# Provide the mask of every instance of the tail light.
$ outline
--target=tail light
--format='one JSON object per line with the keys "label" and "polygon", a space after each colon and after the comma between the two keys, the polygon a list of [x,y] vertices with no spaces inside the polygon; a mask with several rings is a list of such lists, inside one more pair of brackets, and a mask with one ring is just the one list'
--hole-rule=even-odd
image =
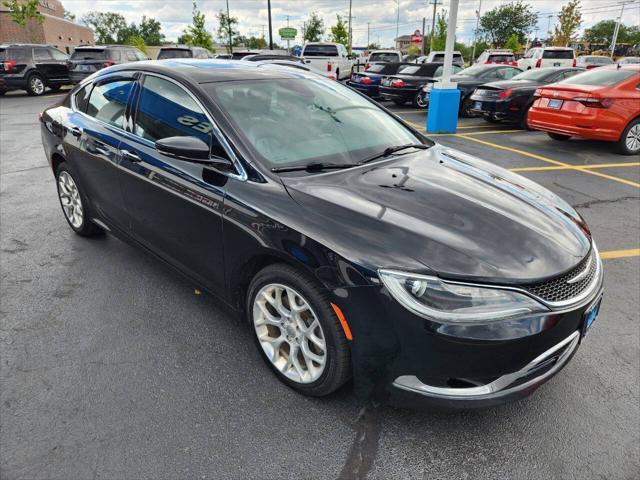
{"label": "tail light", "polygon": [[577,65],[577,61],[578,60],[574,59],[572,65],[574,67],[578,66]]}
{"label": "tail light", "polygon": [[106,68],[111,66],[115,64],[114,63],[113,61],[107,61],[102,64],[102,68]]}
{"label": "tail light", "polygon": [[16,64],[17,62],[14,60],[7,60],[3,62],[5,72],[10,72]]}
{"label": "tail light", "polygon": [[372,83],[372,79],[368,77],[362,77],[360,81],[360,83],[367,85],[370,85]]}
{"label": "tail light", "polygon": [[489,60],[487,60],[483,63],[488,64],[490,64],[493,63]]}
{"label": "tail light", "polygon": [[330,72],[332,71],[332,65],[329,61],[327,64],[327,71]]}
{"label": "tail light", "polygon": [[514,61],[509,62],[510,65],[516,67],[518,66],[518,62],[514,60]]}
{"label": "tail light", "polygon": [[542,58],[538,59],[536,63],[535,68],[541,68],[541,59]]}
{"label": "tail light", "polygon": [[391,82],[391,86],[397,88],[401,88],[405,86],[405,84],[403,80],[394,80]]}
{"label": "tail light", "polygon": [[541,95],[541,91],[540,89],[536,89],[533,96],[535,97],[533,98],[539,98],[543,95]]}
{"label": "tail light", "polygon": [[366,63],[365,66],[365,70],[369,69],[371,65],[368,63]]}
{"label": "tail light", "polygon": [[504,99],[505,98],[509,97],[512,94],[513,90],[511,89],[501,91],[498,95],[499,97]]}
{"label": "tail light", "polygon": [[613,99],[592,97],[577,97],[572,100],[582,104],[587,107],[596,108],[608,108],[614,103]]}

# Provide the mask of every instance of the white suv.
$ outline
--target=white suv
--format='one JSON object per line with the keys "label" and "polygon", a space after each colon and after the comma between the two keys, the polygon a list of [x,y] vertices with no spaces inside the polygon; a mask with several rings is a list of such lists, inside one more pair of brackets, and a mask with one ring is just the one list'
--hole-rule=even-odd
{"label": "white suv", "polygon": [[525,71],[533,68],[558,67],[576,67],[576,59],[575,52],[572,48],[566,47],[535,47],[528,50],[523,58],[518,61],[518,67]]}

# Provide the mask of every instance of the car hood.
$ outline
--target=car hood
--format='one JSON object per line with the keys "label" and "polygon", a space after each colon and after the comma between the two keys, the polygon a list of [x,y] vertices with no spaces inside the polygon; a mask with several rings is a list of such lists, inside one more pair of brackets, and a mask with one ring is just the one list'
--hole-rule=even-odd
{"label": "car hood", "polygon": [[525,178],[456,150],[437,145],[429,149],[402,155],[370,165],[314,175],[280,177],[291,197],[302,206],[306,224],[312,226],[311,235],[347,259],[369,269],[393,268],[416,272],[434,272],[445,278],[461,278],[494,283],[524,283],[554,276],[575,266],[590,250],[590,232],[582,219],[571,206],[549,191]]}

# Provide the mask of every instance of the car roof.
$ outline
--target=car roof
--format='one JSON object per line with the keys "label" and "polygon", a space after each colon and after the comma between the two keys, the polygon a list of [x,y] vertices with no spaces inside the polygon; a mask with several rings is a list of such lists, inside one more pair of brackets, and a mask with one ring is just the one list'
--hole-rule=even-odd
{"label": "car roof", "polygon": [[263,68],[268,65],[258,62],[243,62],[235,60],[219,59],[191,59],[174,59],[141,61],[123,64],[108,69],[106,73],[122,70],[150,72],[162,74],[172,78],[184,78],[195,83],[210,83],[214,82],[278,78],[299,78],[304,72],[298,69],[292,69],[286,66],[276,65],[272,68]]}
{"label": "car roof", "polygon": [[55,46],[50,44],[41,44],[19,43],[9,43],[7,44],[0,44],[0,48],[5,48],[26,47],[50,47],[55,48]]}
{"label": "car roof", "polygon": [[171,49],[179,49],[190,50],[193,48],[198,48],[200,47],[196,47],[187,45],[165,45],[160,48],[160,50]]}

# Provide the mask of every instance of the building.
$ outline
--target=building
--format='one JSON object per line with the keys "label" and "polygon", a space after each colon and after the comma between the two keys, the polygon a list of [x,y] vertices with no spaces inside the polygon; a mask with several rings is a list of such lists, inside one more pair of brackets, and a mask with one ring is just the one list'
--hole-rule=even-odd
{"label": "building", "polygon": [[401,52],[405,53],[411,45],[411,35],[403,35],[394,39],[395,41],[395,46],[396,50],[400,50]]}
{"label": "building", "polygon": [[0,2],[0,43],[36,43],[53,45],[69,54],[77,45],[94,44],[94,32],[89,28],[64,19],[64,9],[60,0],[40,0],[38,9],[44,17],[44,22],[40,24],[32,19],[25,28],[15,23],[9,14],[9,9]]}

